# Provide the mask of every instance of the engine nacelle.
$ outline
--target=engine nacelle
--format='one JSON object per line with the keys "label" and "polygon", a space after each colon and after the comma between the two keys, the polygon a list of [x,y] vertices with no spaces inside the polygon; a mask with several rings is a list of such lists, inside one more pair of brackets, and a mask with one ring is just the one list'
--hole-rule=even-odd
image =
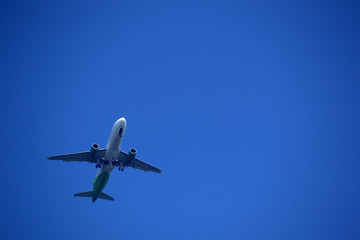
{"label": "engine nacelle", "polygon": [[99,149],[99,145],[95,143],[93,144],[92,145],[90,151],[90,156],[91,160],[93,160],[97,153]]}
{"label": "engine nacelle", "polygon": [[128,155],[130,159],[134,159],[137,152],[138,151],[134,148],[131,148],[128,153],[130,154]]}

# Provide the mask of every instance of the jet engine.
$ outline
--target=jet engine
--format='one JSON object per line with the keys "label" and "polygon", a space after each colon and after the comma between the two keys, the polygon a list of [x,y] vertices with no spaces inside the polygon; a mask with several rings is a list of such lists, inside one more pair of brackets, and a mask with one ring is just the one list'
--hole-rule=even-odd
{"label": "jet engine", "polygon": [[95,160],[94,159],[99,149],[99,145],[95,143],[93,144],[92,145],[90,151],[90,156],[91,160]]}
{"label": "jet engine", "polygon": [[130,159],[134,159],[137,152],[138,151],[134,148],[132,148],[129,150],[129,154],[128,155]]}

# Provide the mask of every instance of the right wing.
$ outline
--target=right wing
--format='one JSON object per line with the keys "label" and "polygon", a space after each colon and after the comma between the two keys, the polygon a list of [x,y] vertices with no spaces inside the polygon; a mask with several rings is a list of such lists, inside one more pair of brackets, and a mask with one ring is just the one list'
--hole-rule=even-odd
{"label": "right wing", "polygon": [[92,163],[96,163],[99,159],[104,157],[106,152],[106,149],[102,149],[98,150],[94,157],[91,160],[91,153],[90,151],[84,152],[74,153],[70,154],[58,155],[47,157],[50,160],[62,160],[68,162],[74,161],[78,162],[82,162],[86,161]]}
{"label": "right wing", "polygon": [[130,157],[129,159],[129,154],[126,153],[122,151],[120,151],[119,156],[119,161],[120,159],[123,163],[123,166],[126,167],[132,167],[135,169],[139,169],[145,171],[145,172],[150,171],[151,171],[159,173],[163,172],[160,169],[153,166],[140,160],[136,158],[131,159]]}

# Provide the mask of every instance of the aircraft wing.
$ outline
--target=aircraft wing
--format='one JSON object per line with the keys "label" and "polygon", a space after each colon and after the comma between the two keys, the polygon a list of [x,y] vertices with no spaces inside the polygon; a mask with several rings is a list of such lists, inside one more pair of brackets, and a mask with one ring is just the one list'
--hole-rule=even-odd
{"label": "aircraft wing", "polygon": [[130,159],[129,154],[126,153],[122,151],[120,151],[119,156],[119,160],[123,162],[123,166],[126,167],[131,167],[145,171],[145,172],[150,171],[161,173],[161,171],[160,169],[153,166],[140,160],[136,158]]}
{"label": "aircraft wing", "polygon": [[91,155],[90,151],[84,152],[74,153],[70,154],[58,155],[46,157],[50,160],[62,160],[68,162],[74,161],[77,162],[84,162],[96,163],[98,159],[99,159],[105,156],[106,149],[99,149],[94,157],[91,160]]}

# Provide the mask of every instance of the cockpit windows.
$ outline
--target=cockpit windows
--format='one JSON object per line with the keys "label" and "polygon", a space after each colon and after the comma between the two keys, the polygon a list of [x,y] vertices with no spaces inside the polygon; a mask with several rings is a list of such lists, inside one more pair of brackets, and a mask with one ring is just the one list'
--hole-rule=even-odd
{"label": "cockpit windows", "polygon": [[122,137],[123,129],[124,128],[120,128],[118,134],[121,138]]}

